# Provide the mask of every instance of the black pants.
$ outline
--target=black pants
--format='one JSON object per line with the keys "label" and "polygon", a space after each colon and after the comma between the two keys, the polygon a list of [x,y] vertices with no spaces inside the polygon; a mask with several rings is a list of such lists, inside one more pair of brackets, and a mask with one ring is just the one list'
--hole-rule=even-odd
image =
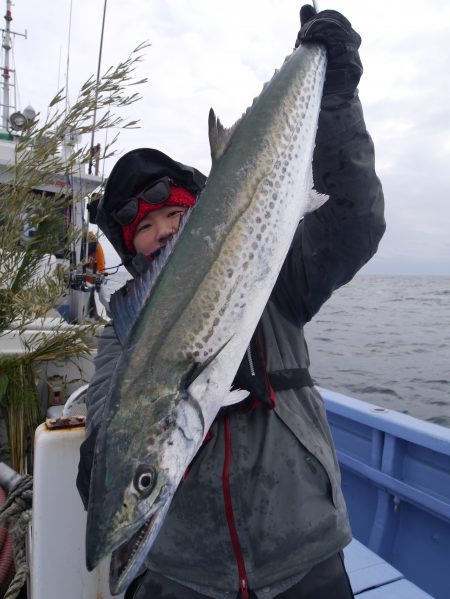
{"label": "black pants", "polygon": [[[353,599],[354,597],[341,554],[338,554],[316,565],[300,582],[281,594],[277,595],[277,599]],[[126,592],[125,599],[207,599],[208,596],[196,592],[156,573],[147,572],[135,580]],[[250,599],[255,599],[255,594],[251,592]],[[239,593],[236,598],[239,599]]]}

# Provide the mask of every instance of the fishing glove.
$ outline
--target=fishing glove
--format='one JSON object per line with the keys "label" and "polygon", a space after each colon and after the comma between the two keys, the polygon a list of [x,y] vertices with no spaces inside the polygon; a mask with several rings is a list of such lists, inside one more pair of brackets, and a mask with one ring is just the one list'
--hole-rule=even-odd
{"label": "fishing glove", "polygon": [[353,30],[349,21],[339,12],[332,10],[325,10],[317,13],[312,5],[304,5],[300,11],[301,28],[297,37],[295,48],[305,42],[314,42],[324,44],[326,48],[328,61],[323,96],[336,95],[346,99],[351,99],[355,94],[363,69],[358,51],[362,38]]}

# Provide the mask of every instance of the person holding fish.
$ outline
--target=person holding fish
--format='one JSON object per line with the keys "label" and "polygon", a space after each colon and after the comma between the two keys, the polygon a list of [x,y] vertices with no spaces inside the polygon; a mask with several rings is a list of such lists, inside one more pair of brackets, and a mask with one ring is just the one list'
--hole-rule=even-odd
{"label": "person holding fish", "polygon": [[[110,587],[114,594],[126,591],[126,599],[276,598],[291,599],[347,599],[353,596],[341,553],[351,536],[338,465],[322,399],[308,372],[309,360],[303,328],[335,290],[349,281],[376,251],[385,228],[383,192],[375,171],[373,145],[365,126],[357,89],[362,70],[358,50],[361,40],[346,18],[331,9],[318,13],[310,6],[303,6],[296,49],[239,124],[228,133],[211,113],[210,130],[213,165],[208,179],[196,169],[182,164],[154,149],[141,148],[123,155],[111,172],[97,214],[97,222],[135,279],[111,298],[112,321],[99,341],[96,370],[88,391],[87,437],[81,448],[78,487],[88,512],[86,551],[89,570],[111,552]],[[308,172],[299,171],[312,159],[314,186],[320,197],[310,201],[300,193]],[[312,151],[303,155],[306,138]],[[280,118],[276,114],[281,103],[284,108]]]}

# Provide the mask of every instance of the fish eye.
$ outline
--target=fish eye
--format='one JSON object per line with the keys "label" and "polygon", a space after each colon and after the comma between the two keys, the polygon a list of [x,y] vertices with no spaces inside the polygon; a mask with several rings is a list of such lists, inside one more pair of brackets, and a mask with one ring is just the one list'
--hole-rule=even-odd
{"label": "fish eye", "polygon": [[135,488],[140,495],[146,496],[150,494],[154,488],[156,483],[157,477],[156,471],[153,467],[145,465],[141,465],[136,472],[133,483]]}

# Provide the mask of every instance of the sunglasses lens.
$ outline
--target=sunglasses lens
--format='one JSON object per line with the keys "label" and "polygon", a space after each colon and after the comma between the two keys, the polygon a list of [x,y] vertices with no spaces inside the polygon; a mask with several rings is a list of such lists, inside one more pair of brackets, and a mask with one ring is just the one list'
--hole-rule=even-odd
{"label": "sunglasses lens", "polygon": [[139,199],[142,199],[146,202],[150,204],[157,204],[161,203],[165,201],[169,198],[170,194],[170,188],[168,180],[160,180],[155,183],[142,191],[139,195]]}
{"label": "sunglasses lens", "polygon": [[138,213],[139,201],[140,199],[149,204],[159,204],[165,202],[170,196],[171,192],[168,178],[164,178],[152,184],[146,188],[136,197],[130,198],[126,204],[114,212],[113,216],[118,223],[123,226],[132,223]]}
{"label": "sunglasses lens", "polygon": [[123,226],[132,223],[136,216],[138,211],[138,198],[132,198],[122,207],[115,211],[113,215],[115,219],[119,224]]}

